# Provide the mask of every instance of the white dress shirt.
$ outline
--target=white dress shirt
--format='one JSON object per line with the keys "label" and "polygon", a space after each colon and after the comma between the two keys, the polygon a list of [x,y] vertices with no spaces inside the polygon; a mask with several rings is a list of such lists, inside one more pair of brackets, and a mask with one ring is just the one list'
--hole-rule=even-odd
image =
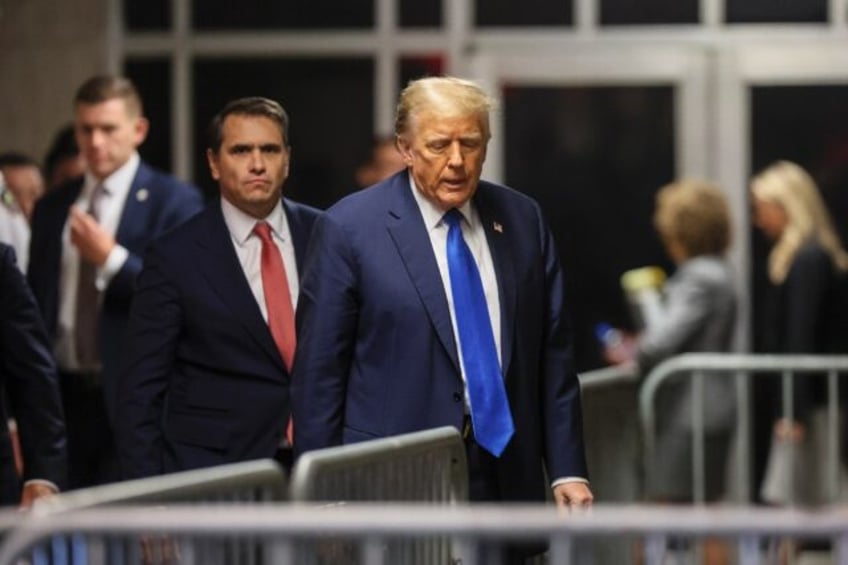
{"label": "white dress shirt", "polygon": [[296,308],[299,292],[299,281],[294,247],[286,216],[282,205],[279,201],[270,214],[263,220],[258,220],[242,211],[222,197],[221,204],[225,223],[229,231],[236,253],[252,292],[267,324],[268,316],[261,274],[261,255],[262,243],[260,237],[252,232],[256,224],[261,221],[265,221],[270,225],[274,242],[280,251],[286,272],[293,310]]}
{"label": "white dress shirt", "polygon": [[4,198],[0,202],[0,241],[9,245],[14,249],[16,256],[18,268],[24,273],[26,273],[28,262],[30,238],[30,226],[24,214],[17,205],[17,203],[11,201],[7,202]]}
{"label": "white dress shirt", "polygon": [[[60,368],[66,371],[80,370],[80,366],[76,357],[75,331],[76,319],[76,301],[79,272],[80,256],[75,246],[70,243],[70,224],[67,220],[61,237],[63,242],[59,286],[59,314],[56,349],[57,360]],[[102,181],[103,191],[99,204],[99,217],[98,222],[102,228],[115,237],[130,189],[140,163],[139,153],[134,153],[127,162],[108,177]],[[96,285],[100,291],[105,291],[113,277],[120,271],[129,256],[128,250],[116,243],[104,264],[97,271]],[[81,192],[75,203],[79,207],[86,212],[89,208],[91,199],[98,182],[90,173],[86,173]]]}
{"label": "white dress shirt", "polygon": [[[496,275],[484,228],[476,209],[470,200],[458,209],[464,220],[461,224],[464,238],[478,266],[486,300],[496,346],[499,363],[502,368],[501,323],[499,293]],[[424,197],[416,187],[414,179],[410,172],[409,179],[413,194],[423,217],[434,253],[447,298],[454,334],[460,354],[459,358],[464,386],[466,407],[469,407],[466,377],[456,319],[448,268],[446,245],[449,226],[442,220],[445,213]],[[571,482],[589,483],[586,479],[581,477],[557,477],[552,482],[552,487]]]}
{"label": "white dress shirt", "polygon": [[[457,210],[464,216],[461,225],[463,236],[477,264],[486,300],[496,348],[499,365],[502,367],[501,326],[501,317],[498,285],[491,254],[484,229],[476,209],[470,201]],[[456,318],[449,273],[446,247],[449,225],[442,220],[446,212],[439,209],[418,190],[410,173],[410,186],[423,218],[437,263],[447,299],[454,335],[456,339],[465,391],[466,408],[469,406],[464,363],[461,353],[462,348],[456,323]]]}

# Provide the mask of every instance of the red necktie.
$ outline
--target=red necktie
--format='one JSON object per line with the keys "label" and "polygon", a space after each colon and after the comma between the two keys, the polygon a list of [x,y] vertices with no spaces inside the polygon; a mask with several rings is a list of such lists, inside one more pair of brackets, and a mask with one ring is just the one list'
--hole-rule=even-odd
{"label": "red necktie", "polygon": [[[262,243],[261,258],[261,275],[268,319],[268,324],[275,343],[287,369],[291,375],[292,365],[296,343],[294,319],[294,312],[285,267],[279,249],[272,239],[271,228],[267,222],[258,222],[254,228],[254,232],[260,239]],[[287,428],[287,436],[290,443],[292,442],[292,423],[290,418]]]}

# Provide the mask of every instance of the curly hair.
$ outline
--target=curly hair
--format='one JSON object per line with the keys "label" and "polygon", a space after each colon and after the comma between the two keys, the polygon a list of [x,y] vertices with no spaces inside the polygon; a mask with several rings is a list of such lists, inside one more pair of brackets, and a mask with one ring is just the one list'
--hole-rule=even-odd
{"label": "curly hair", "polygon": [[723,192],[716,186],[708,182],[694,179],[682,179],[662,187],[656,195],[656,207],[654,217],[654,225],[665,242],[673,241],[680,245],[687,258],[703,255],[723,255],[731,243],[731,223],[728,203]]}

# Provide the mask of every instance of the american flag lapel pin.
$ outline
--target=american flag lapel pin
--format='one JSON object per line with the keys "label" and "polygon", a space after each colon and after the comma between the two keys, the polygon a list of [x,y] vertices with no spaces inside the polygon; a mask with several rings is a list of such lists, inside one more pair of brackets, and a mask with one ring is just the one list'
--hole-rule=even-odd
{"label": "american flag lapel pin", "polygon": [[503,232],[503,228],[502,224],[496,221],[494,222],[493,223],[493,229],[497,232],[502,234]]}

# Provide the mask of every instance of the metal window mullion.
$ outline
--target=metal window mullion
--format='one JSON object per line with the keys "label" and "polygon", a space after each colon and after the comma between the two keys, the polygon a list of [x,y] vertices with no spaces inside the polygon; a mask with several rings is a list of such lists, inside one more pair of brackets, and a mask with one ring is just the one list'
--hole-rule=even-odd
{"label": "metal window mullion", "polygon": [[589,36],[597,34],[599,23],[599,16],[598,5],[601,0],[576,0],[573,7],[574,11],[574,16],[573,20],[575,23],[577,33],[582,36]]}
{"label": "metal window mullion", "polygon": [[191,137],[193,129],[193,117],[191,99],[193,87],[191,71],[193,56],[191,49],[191,0],[175,0],[172,4],[172,14],[173,24],[172,35],[174,44],[171,62],[171,134],[172,172],[181,179],[193,179],[192,165],[194,146]]}
{"label": "metal window mullion", "polygon": [[442,9],[444,18],[443,25],[446,36],[445,63],[445,74],[462,75],[468,71],[468,58],[465,47],[471,43],[471,36],[474,30],[474,7],[473,0],[442,0]]}
{"label": "metal window mullion", "polygon": [[396,0],[378,0],[375,4],[375,16],[377,39],[376,50],[374,54],[375,65],[374,82],[374,131],[377,135],[382,136],[390,134],[393,129],[393,111],[399,72],[399,59],[397,45],[397,21]]}
{"label": "metal window mullion", "polygon": [[123,0],[112,0],[109,3],[109,8],[105,41],[106,65],[108,72],[115,74],[121,74],[126,56],[125,49],[125,39],[126,31],[124,27],[123,6]]}
{"label": "metal window mullion", "polygon": [[832,28],[840,32],[845,32],[848,28],[848,0],[829,0],[828,5],[828,19]]}
{"label": "metal window mullion", "polygon": [[701,0],[700,5],[700,21],[702,26],[714,30],[719,30],[722,26],[724,22],[724,0]]}

